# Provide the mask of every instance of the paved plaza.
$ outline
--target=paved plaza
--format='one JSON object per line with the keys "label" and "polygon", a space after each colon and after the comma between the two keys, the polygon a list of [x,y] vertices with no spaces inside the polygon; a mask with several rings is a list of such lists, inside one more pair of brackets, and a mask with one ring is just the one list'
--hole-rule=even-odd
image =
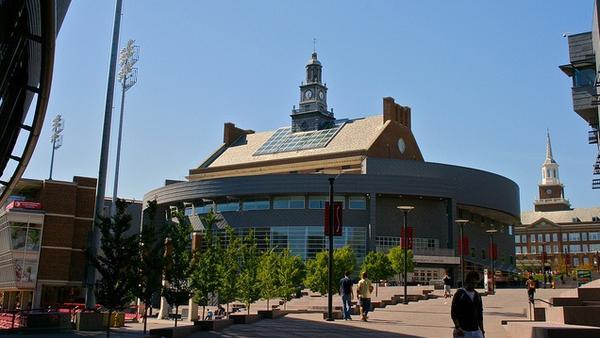
{"label": "paved plaza", "polygon": [[[451,337],[453,325],[450,316],[451,299],[436,298],[403,305],[399,304],[376,310],[370,313],[368,322],[360,322],[357,315],[353,321],[337,320],[333,322],[325,322],[320,313],[289,314],[282,318],[274,320],[265,319],[253,324],[231,326],[220,332],[199,332],[189,337],[195,338],[212,337],[329,337]],[[502,319],[527,320],[527,293],[524,289],[499,289],[495,295],[483,297],[484,307],[484,323],[487,337],[509,337],[501,325]],[[119,329],[113,329],[110,337],[121,338],[141,337],[142,326],[138,322]],[[68,338],[83,337],[103,337],[105,332],[74,332],[39,335],[28,335],[28,337]],[[566,289],[539,289],[536,297],[542,299],[559,296]],[[173,321],[150,319],[148,328],[168,327],[173,325]],[[326,297],[304,297],[296,301],[326,304]],[[398,293],[401,288],[380,288],[379,299],[387,294]],[[183,321],[178,325],[191,325],[187,322]],[[16,337],[21,335],[8,335],[7,337]],[[440,291],[434,292],[439,295]]]}

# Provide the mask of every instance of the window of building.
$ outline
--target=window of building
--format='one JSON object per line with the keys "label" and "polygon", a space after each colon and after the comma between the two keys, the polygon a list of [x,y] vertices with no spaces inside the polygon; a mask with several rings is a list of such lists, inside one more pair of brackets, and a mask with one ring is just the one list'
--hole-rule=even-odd
{"label": "window of building", "polygon": [[516,246],[515,249],[515,253],[517,254],[521,254],[521,246]]}
{"label": "window of building", "polygon": [[476,256],[476,250],[475,248],[471,248],[470,252],[471,256],[471,257],[475,258]]}
{"label": "window of building", "polygon": [[596,241],[600,240],[600,232],[589,232],[589,240],[592,241]]}
{"label": "window of building", "polygon": [[578,257],[573,257],[573,265],[576,267],[580,265],[580,262]]}
{"label": "window of building", "polygon": [[273,209],[305,209],[305,196],[277,196],[273,198]]}
{"label": "window of building", "polygon": [[582,232],[581,235],[581,240],[583,241],[587,241],[588,239],[588,233],[586,232]]}
{"label": "window of building", "polygon": [[[325,202],[329,202],[329,197],[325,195],[321,195],[323,196],[309,196],[309,209],[324,209],[325,207]],[[345,207],[345,200],[344,196],[334,196],[334,202],[342,202],[343,206],[344,209]]]}
{"label": "window of building", "polygon": [[549,234],[545,234],[545,241],[547,242],[551,242],[551,235]]}
{"label": "window of building", "polygon": [[512,225],[508,225],[508,234],[512,236],[514,233],[514,226]]}
{"label": "window of building", "polygon": [[592,252],[600,252],[600,244],[589,244],[589,251]]}
{"label": "window of building", "polygon": [[552,246],[550,245],[546,245],[545,248],[545,252],[548,253],[552,253]]}
{"label": "window of building", "polygon": [[242,203],[242,209],[246,211],[251,210],[266,210],[270,208],[270,202],[268,198],[262,198],[264,199],[260,199],[244,200]]}
{"label": "window of building", "polygon": [[520,236],[516,235],[514,239],[515,239],[515,243],[518,244],[520,244],[521,243],[520,238],[521,240]]}
{"label": "window of building", "polygon": [[192,207],[186,207],[184,211],[185,216],[189,216],[193,215],[194,210],[193,209]]}
{"label": "window of building", "polygon": [[553,233],[552,236],[552,238],[554,242],[558,242],[558,235],[557,233]]}
{"label": "window of building", "polygon": [[486,258],[486,251],[487,250],[483,249],[481,251],[481,257],[484,261]]}
{"label": "window of building", "polygon": [[537,253],[542,253],[544,248],[542,245],[539,245],[537,251],[539,252]]}
{"label": "window of building", "polygon": [[525,235],[521,235],[521,243],[526,244],[527,242],[527,236]]}
{"label": "window of building", "polygon": [[588,245],[586,244],[582,244],[582,252],[588,252]]}
{"label": "window of building", "polygon": [[240,211],[239,210],[239,202],[237,201],[233,202],[229,202],[221,203],[217,203],[217,212]]}
{"label": "window of building", "polygon": [[585,265],[589,265],[590,262],[589,257],[585,256],[583,258],[583,264]]}
{"label": "window of building", "polygon": [[530,241],[531,243],[535,243],[536,241],[536,235],[534,234],[530,234]]}
{"label": "window of building", "polygon": [[569,245],[569,249],[570,253],[576,253],[581,252],[581,245],[577,244],[578,245]]}
{"label": "window of building", "polygon": [[531,254],[535,254],[537,253],[536,250],[536,246],[531,246],[530,248],[530,252]]}
{"label": "window of building", "polygon": [[206,214],[210,212],[214,207],[214,206],[212,203],[201,206],[199,206],[195,207],[195,213],[198,214]]}
{"label": "window of building", "polygon": [[568,234],[566,233],[562,233],[562,241],[564,242],[568,241]]}
{"label": "window of building", "polygon": [[559,253],[558,245],[554,244],[556,245],[553,245],[553,253]]}
{"label": "window of building", "polygon": [[578,217],[574,217],[573,219],[572,217],[572,223],[580,223],[581,221]]}
{"label": "window of building", "polygon": [[350,196],[349,199],[349,209],[364,210],[366,210],[366,196]]}
{"label": "window of building", "polygon": [[580,233],[576,232],[578,233],[569,233],[569,241],[573,242],[574,241],[580,241]]}
{"label": "window of building", "polygon": [[527,254],[528,252],[527,246],[523,246],[522,249],[522,254]]}
{"label": "window of building", "polygon": [[596,216],[593,216],[592,218],[592,222],[600,222],[600,217]]}
{"label": "window of building", "polygon": [[543,234],[538,234],[537,237],[537,241],[539,242],[543,242]]}
{"label": "window of building", "polygon": [[595,81],[596,71],[592,68],[587,68],[579,69],[575,68],[573,78],[573,87],[580,87],[593,86]]}

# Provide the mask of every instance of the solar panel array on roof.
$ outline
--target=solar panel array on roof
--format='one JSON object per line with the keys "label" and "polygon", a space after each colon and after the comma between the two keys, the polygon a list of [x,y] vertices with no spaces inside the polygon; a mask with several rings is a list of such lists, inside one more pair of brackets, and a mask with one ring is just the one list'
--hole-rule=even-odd
{"label": "solar panel array on roof", "polygon": [[328,129],[291,133],[291,127],[283,127],[278,129],[252,156],[286,152],[309,149],[322,148],[326,146],[343,126],[347,120],[340,120],[335,122],[334,127]]}

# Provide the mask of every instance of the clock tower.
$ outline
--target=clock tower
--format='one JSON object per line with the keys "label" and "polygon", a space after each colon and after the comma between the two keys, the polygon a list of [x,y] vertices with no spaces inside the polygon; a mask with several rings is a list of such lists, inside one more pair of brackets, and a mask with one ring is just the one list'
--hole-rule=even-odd
{"label": "clock tower", "polygon": [[294,108],[291,115],[292,119],[292,132],[298,132],[325,129],[331,128],[334,124],[335,118],[332,111],[327,111],[327,88],[322,81],[322,66],[320,62],[317,58],[317,53],[313,52],[311,57],[306,66],[306,81],[300,85],[300,96],[299,109]]}
{"label": "clock tower", "polygon": [[542,172],[542,180],[539,185],[539,199],[534,202],[535,211],[549,211],[570,210],[570,202],[564,198],[564,187],[559,178],[559,166],[553,158],[549,131],[547,133],[546,158],[541,168]]}

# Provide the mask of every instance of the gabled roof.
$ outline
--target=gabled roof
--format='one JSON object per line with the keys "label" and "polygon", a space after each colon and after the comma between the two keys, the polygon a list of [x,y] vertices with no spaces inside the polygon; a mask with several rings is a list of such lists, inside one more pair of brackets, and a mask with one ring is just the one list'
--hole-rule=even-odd
{"label": "gabled roof", "polygon": [[268,131],[245,135],[245,140],[241,140],[236,142],[226,149],[209,164],[205,166],[210,168],[241,164],[263,162],[275,160],[299,158],[315,155],[323,155],[362,150],[366,152],[371,145],[390,122],[383,123],[381,114],[347,121],[335,136],[325,147],[321,148],[308,149],[286,152],[258,155],[254,155],[259,148],[276,132],[274,131]]}
{"label": "gabled roof", "polygon": [[600,217],[600,207],[594,207],[592,208],[578,208],[570,210],[558,211],[549,211],[545,212],[537,211],[533,211],[523,212],[521,215],[521,223],[524,225],[528,225],[534,223],[542,218],[544,218],[554,223],[560,224],[569,223],[574,223],[573,219],[577,218],[581,222],[593,222],[593,217]]}

